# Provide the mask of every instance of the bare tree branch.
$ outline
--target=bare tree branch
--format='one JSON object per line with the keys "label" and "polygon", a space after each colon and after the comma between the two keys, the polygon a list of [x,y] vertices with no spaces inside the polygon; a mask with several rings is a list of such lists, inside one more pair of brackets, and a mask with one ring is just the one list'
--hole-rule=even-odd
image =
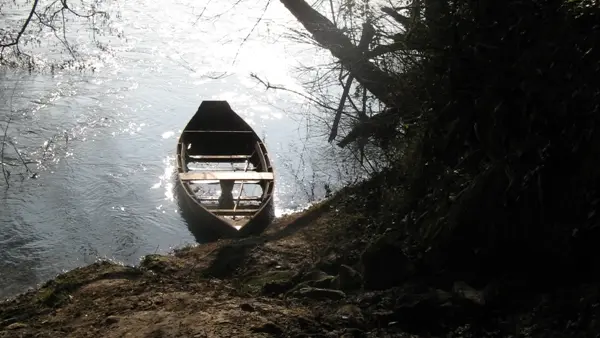
{"label": "bare tree branch", "polygon": [[19,150],[14,142],[10,141],[9,141],[10,143],[13,147],[15,151],[22,163],[25,167],[27,172],[30,173],[31,171],[28,166],[28,162],[25,161],[22,156]]}
{"label": "bare tree branch", "polygon": [[333,22],[334,26],[337,26],[335,14],[333,2],[333,0],[329,0],[330,9]]}
{"label": "bare tree branch", "polygon": [[240,45],[239,45],[237,50],[232,64],[235,64],[235,62],[242,47],[247,40],[254,31],[258,25],[262,20],[270,4],[270,0],[268,0],[260,16],[254,24],[252,28],[245,38],[243,40]]}
{"label": "bare tree branch", "polygon": [[[69,15],[88,20],[95,26],[96,22],[95,17],[100,16],[107,20],[109,16],[107,12],[97,10],[96,5],[99,0],[95,0],[89,7],[85,14],[70,7],[66,0],[55,0],[44,5],[38,0],[32,2],[28,15],[23,24],[19,27],[19,31],[11,30],[3,31],[0,37],[0,62],[15,65],[19,64],[15,61],[26,55],[28,64],[31,67],[34,61],[32,57],[21,50],[20,46],[32,40],[34,35],[25,34],[33,26],[38,28],[37,34],[41,34],[44,28],[49,28],[55,37],[65,48],[74,61],[76,58],[76,51],[67,39],[67,19]],[[8,47],[12,47],[14,59],[8,59],[6,51]],[[92,29],[94,38],[94,42],[96,38],[96,30]]]}
{"label": "bare tree branch", "polygon": [[[336,111],[336,108],[331,107],[319,101],[314,98],[294,90],[286,88],[281,86],[273,85],[267,81],[265,81],[260,78],[256,74],[252,73],[250,76],[258,81],[265,86],[266,90],[272,89],[286,91],[300,96],[306,99],[322,108],[332,111]],[[353,115],[347,112],[342,112],[342,114],[349,117],[353,117]]]}
{"label": "bare tree branch", "polygon": [[206,10],[212,1],[213,0],[209,0],[204,7],[199,15],[198,14],[196,20],[193,25],[195,27],[198,22],[203,16]]}
{"label": "bare tree branch", "polygon": [[13,116],[9,116],[6,126],[4,129],[2,144],[2,146],[0,150],[0,161],[2,165],[2,170],[5,181],[8,188],[10,185],[8,179],[8,178],[10,174],[6,171],[5,167],[4,158],[5,145],[6,143],[7,133],[12,117]]}
{"label": "bare tree branch", "polygon": [[[333,141],[337,135],[342,112],[346,102],[350,89],[352,82],[355,79],[351,73],[348,76],[339,104],[331,129],[328,141],[329,142]],[[368,50],[368,47],[372,39],[375,34],[375,32],[372,26],[369,22],[363,23],[363,29],[361,34],[361,38],[359,43],[358,48],[362,53]]]}
{"label": "bare tree branch", "polygon": [[394,105],[393,97],[389,94],[396,91],[397,79],[382,71],[373,64],[364,58],[363,54],[356,46],[352,44],[351,40],[336,27],[327,18],[322,15],[303,0],[280,0],[293,15],[300,21],[307,31],[311,33],[315,40],[325,47],[348,69],[352,72],[358,82],[359,82],[381,101],[389,105]]}
{"label": "bare tree branch", "polygon": [[382,6],[381,11],[391,16],[395,20],[402,25],[407,29],[411,26],[412,22],[412,18],[403,15],[399,13],[395,10],[389,7],[383,7]]}
{"label": "bare tree branch", "polygon": [[329,143],[334,140],[337,135],[338,131],[338,127],[341,117],[343,109],[345,105],[346,99],[348,96],[352,82],[354,79],[352,75],[349,75],[344,86],[344,90],[342,94],[336,114],[333,122],[328,140]]}
{"label": "bare tree branch", "polygon": [[25,22],[22,26],[20,31],[18,32],[17,36],[13,41],[6,44],[0,44],[0,47],[3,49],[7,47],[14,46],[18,45],[20,39],[23,34],[27,28],[36,10],[39,0],[34,0],[34,2],[31,9],[29,14]]}

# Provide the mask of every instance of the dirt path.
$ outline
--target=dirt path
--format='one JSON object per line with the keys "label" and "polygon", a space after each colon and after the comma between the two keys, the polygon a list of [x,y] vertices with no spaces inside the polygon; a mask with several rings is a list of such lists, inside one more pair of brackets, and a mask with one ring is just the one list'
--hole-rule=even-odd
{"label": "dirt path", "polygon": [[420,276],[398,248],[398,240],[386,241],[384,234],[376,238],[366,219],[346,200],[323,203],[303,213],[278,219],[262,236],[235,240],[226,240],[179,250],[168,256],[148,255],[138,267],[127,267],[101,262],[63,274],[36,290],[0,304],[0,338],[29,337],[347,337],[589,337],[600,331],[600,285],[577,285],[541,293],[534,287],[520,287],[520,281],[497,282],[477,291],[459,280],[441,283],[440,276]]}
{"label": "dirt path", "polygon": [[[354,327],[359,326],[362,316],[358,307],[348,304],[346,294],[339,286],[339,276],[313,270],[333,236],[340,230],[336,214],[328,205],[322,205],[300,215],[288,216],[276,221],[263,236],[233,241],[227,240],[180,250],[169,256],[150,255],[136,268],[119,266],[104,261],[69,272],[33,291],[2,305],[0,312],[0,337],[257,337],[309,335],[339,337],[346,335],[353,337]],[[348,325],[339,325],[339,321],[349,321]],[[347,267],[351,274],[356,271]],[[337,289],[331,287],[337,282]]]}

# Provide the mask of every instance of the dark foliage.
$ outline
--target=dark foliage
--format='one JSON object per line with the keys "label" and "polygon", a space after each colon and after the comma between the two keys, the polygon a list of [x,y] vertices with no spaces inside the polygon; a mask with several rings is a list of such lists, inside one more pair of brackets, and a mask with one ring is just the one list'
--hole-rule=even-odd
{"label": "dark foliage", "polygon": [[[404,152],[396,167],[386,174],[386,182],[380,190],[389,190],[407,183],[396,176],[410,177],[410,196],[382,198],[378,222],[385,228],[395,227],[410,235],[420,249],[431,247],[430,255],[438,257],[435,267],[476,272],[481,275],[526,272],[535,275],[572,271],[596,273],[590,269],[600,256],[596,243],[600,238],[597,215],[600,151],[600,130],[595,128],[600,116],[600,7],[580,1],[457,1],[444,2],[434,24],[428,21],[430,53],[418,66],[419,72],[410,72],[411,91],[397,94],[399,102],[417,97],[425,103],[411,153]],[[405,139],[394,142],[395,149],[406,148]],[[411,201],[411,209],[399,208],[405,200]],[[403,115],[419,113],[402,111]],[[411,216],[403,219],[408,210]]]}

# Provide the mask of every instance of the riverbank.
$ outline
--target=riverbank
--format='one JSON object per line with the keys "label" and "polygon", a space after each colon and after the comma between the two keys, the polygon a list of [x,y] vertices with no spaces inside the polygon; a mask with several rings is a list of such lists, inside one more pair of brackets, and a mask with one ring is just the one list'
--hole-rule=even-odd
{"label": "riverbank", "polygon": [[263,235],[247,239],[227,240],[178,250],[169,256],[148,255],[137,268],[101,262],[68,272],[32,291],[0,305],[0,337],[316,337],[377,337],[446,336],[451,337],[522,336],[583,337],[600,331],[597,319],[600,289],[594,284],[575,284],[547,290],[520,279],[493,280],[477,290],[459,279],[451,281],[420,273],[416,260],[403,255],[395,242],[384,244],[387,233],[379,234],[356,205],[358,197],[352,187],[301,213],[282,217],[274,222]]}

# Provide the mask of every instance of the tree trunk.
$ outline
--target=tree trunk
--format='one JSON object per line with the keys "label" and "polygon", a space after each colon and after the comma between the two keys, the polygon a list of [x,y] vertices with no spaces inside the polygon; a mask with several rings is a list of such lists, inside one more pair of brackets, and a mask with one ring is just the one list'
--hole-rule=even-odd
{"label": "tree trunk", "polygon": [[316,41],[331,52],[334,57],[338,58],[344,67],[349,70],[352,76],[376,97],[390,107],[395,105],[394,99],[396,95],[398,83],[397,79],[388,74],[377,67],[365,58],[363,54],[351,41],[348,37],[344,34],[328,19],[313,8],[303,0],[280,0],[284,5],[288,9],[313,37]]}

